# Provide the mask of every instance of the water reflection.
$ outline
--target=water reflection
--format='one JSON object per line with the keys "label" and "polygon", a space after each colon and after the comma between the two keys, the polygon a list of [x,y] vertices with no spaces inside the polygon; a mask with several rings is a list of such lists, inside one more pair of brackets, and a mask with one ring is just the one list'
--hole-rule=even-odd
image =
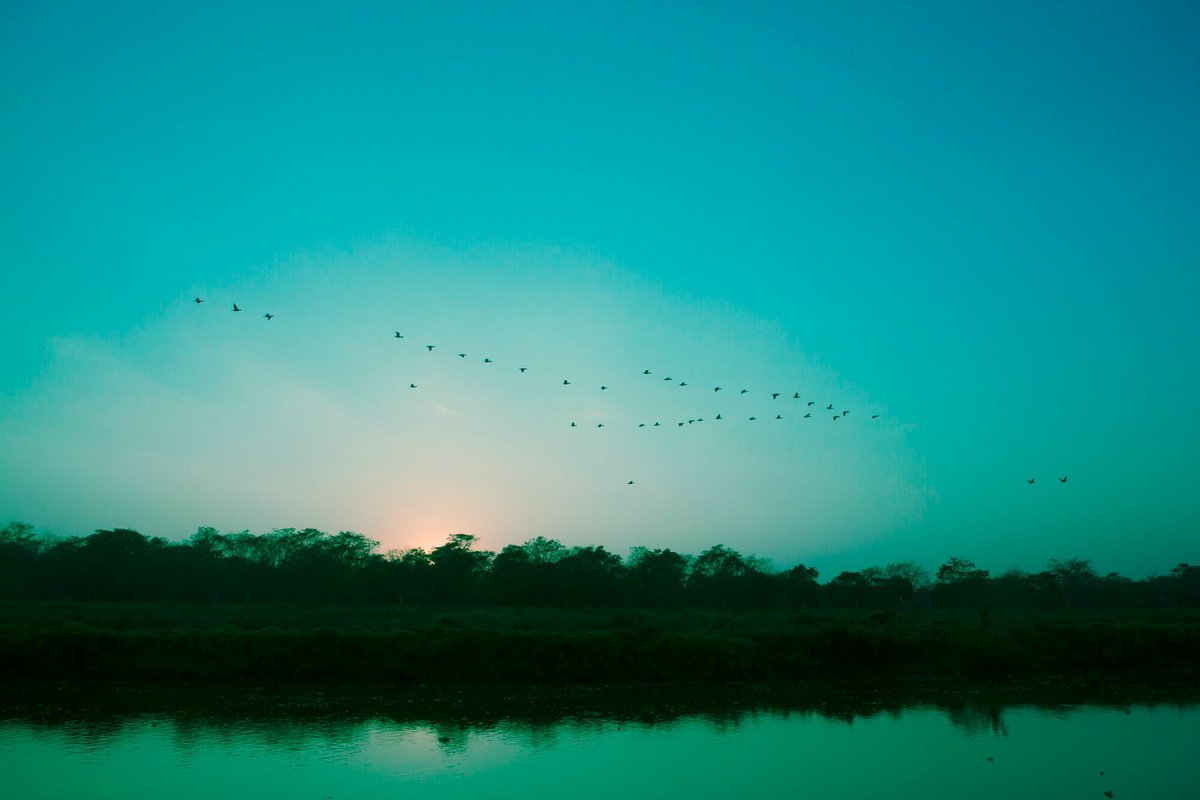
{"label": "water reflection", "polygon": [[418,693],[408,697],[251,694],[176,696],[131,692],[101,697],[89,692],[6,703],[0,727],[0,797],[164,797],[423,797],[727,797],[731,795],[899,798],[937,796],[1010,797],[1016,792],[1035,797],[1164,797],[1200,795],[1200,776],[1192,750],[1200,737],[1200,708],[1192,695],[1065,704],[950,691],[930,699],[848,691],[779,695],[775,690],[743,689],[718,697],[686,690],[648,691],[611,688],[579,692],[513,692],[497,703],[494,695]]}

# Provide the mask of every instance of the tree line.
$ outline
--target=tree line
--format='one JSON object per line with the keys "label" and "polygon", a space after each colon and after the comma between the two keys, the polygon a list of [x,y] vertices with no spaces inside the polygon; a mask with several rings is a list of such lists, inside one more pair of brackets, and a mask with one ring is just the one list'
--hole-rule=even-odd
{"label": "tree line", "polygon": [[1200,607],[1200,567],[1181,563],[1166,574],[1134,580],[1115,573],[1099,576],[1086,558],[1052,559],[1040,573],[1012,570],[994,576],[965,558],[951,557],[932,574],[912,561],[841,572],[822,584],[818,570],[802,564],[775,571],[766,560],[718,544],[694,556],[663,548],[634,547],[624,559],[600,546],[569,547],[542,536],[492,552],[476,549],[477,537],[454,533],[439,547],[378,552],[379,542],[357,533],[285,528],[262,534],[224,533],[205,526],[181,543],[127,529],[98,530],[86,537],[59,538],[39,533],[29,524],[14,521],[0,530],[0,599],[238,603],[283,602],[322,604],[345,603],[450,606],[662,608],[676,607],[906,610],[927,608],[1146,609]]}

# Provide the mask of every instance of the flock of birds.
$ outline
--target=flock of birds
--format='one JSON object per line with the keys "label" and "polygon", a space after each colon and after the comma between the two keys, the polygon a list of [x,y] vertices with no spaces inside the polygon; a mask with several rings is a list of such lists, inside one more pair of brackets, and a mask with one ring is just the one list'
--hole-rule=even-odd
{"label": "flock of birds", "polygon": [[[834,423],[850,415],[850,409],[836,410],[832,402],[819,407],[817,400],[804,400],[802,420],[813,418],[813,412],[833,412],[830,417]],[[674,423],[679,428],[705,422],[704,417],[694,417]],[[690,386],[685,380],[676,380],[670,376],[663,376],[659,379],[665,383],[669,382],[681,388]],[[658,428],[665,427],[661,421],[637,423],[638,428]],[[773,402],[787,396],[786,392],[774,391],[769,393]],[[714,396],[726,390],[724,386],[716,385],[710,388]],[[740,397],[751,393],[751,389],[740,387],[735,394]],[[728,418],[720,411],[710,418],[715,421],[723,421]],[[405,335],[396,329],[392,337],[397,340],[407,340]],[[244,310],[236,303],[232,303],[231,312],[240,313]],[[651,369],[644,369],[641,374],[644,378],[654,377]],[[275,318],[275,314],[267,312],[261,316],[268,322]],[[561,386],[571,386],[574,382],[568,378],[562,378]],[[425,344],[426,351],[432,354],[438,345]],[[790,400],[802,400],[799,391],[793,391]],[[526,366],[516,366],[517,372],[524,374],[530,369]],[[750,414],[745,421],[758,421],[758,414]],[[485,357],[480,360],[484,364],[495,363],[491,357]],[[609,390],[608,384],[599,384],[599,391],[604,392]],[[456,356],[465,360],[469,354],[457,351]],[[197,295],[193,302],[198,305],[206,301]],[[775,413],[774,420],[784,420],[783,413]],[[417,384],[410,382],[408,388],[413,391],[419,388]],[[576,421],[570,421],[569,428],[581,427]],[[880,413],[868,415],[871,420],[879,419]],[[1067,476],[1062,476],[1057,479],[1064,484],[1068,482]],[[1036,478],[1029,478],[1025,481],[1031,486],[1035,483]],[[604,422],[597,422],[595,427],[601,429],[605,427]],[[635,480],[629,480],[626,485],[635,485]]]}

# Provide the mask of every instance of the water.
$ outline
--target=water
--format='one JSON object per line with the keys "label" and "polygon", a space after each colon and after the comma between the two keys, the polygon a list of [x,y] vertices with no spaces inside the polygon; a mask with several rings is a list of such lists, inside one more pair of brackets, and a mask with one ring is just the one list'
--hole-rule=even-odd
{"label": "water", "polygon": [[1200,705],[1189,703],[1054,706],[963,701],[931,703],[808,704],[801,708],[724,706],[697,712],[680,703],[639,715],[626,704],[610,714],[596,704],[556,711],[475,712],[461,699],[434,719],[424,712],[376,714],[362,708],[324,705],[270,709],[92,710],[85,713],[47,713],[44,706],[8,711],[0,721],[0,798],[287,798],[291,800],[353,798],[689,798],[771,797],[856,798],[1105,798],[1200,797]]}

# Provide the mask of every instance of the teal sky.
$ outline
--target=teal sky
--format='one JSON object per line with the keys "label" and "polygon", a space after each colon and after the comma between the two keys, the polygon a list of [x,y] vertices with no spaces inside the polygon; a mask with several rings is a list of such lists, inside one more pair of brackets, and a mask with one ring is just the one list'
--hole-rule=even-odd
{"label": "teal sky", "polygon": [[[209,523],[227,531],[292,526],[359,530],[391,547],[428,546],[464,530],[495,549],[539,534],[623,552],[634,543],[697,552],[717,542],[788,565],[804,560],[830,578],[839,570],[911,558],[931,567],[956,554],[995,571],[1078,555],[1135,577],[1200,558],[1199,423],[1193,407],[1200,382],[1200,11],[1191,3],[666,4],[359,4],[71,4],[7,2],[0,5],[0,223],[0,515],[68,535],[119,525],[178,539]],[[852,410],[842,421],[797,412],[808,399]]]}

